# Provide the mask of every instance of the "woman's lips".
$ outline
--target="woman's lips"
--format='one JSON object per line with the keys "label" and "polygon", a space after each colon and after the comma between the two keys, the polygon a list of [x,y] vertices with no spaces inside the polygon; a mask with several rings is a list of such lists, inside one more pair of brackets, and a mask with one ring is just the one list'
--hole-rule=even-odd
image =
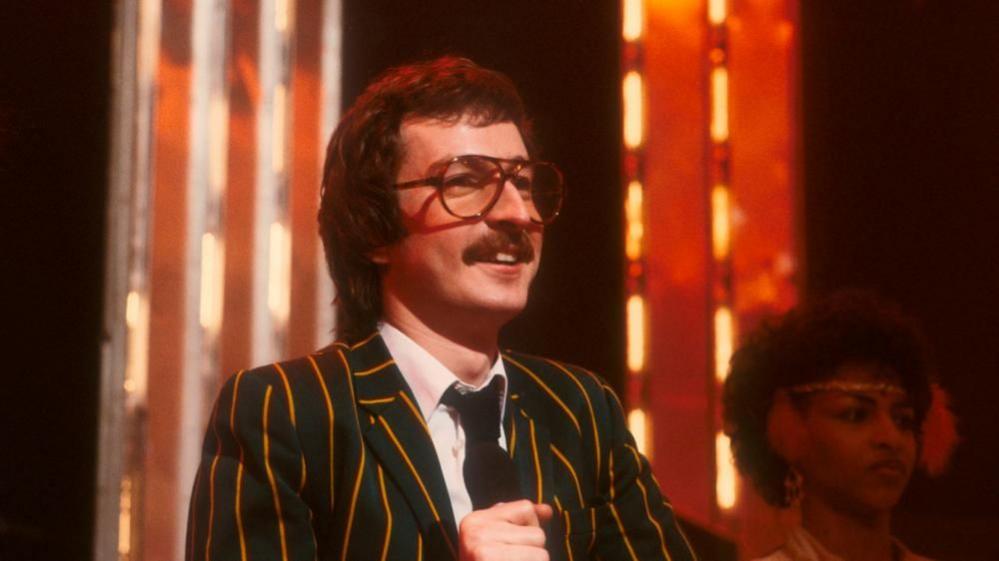
{"label": "woman's lips", "polygon": [[906,466],[901,460],[889,459],[875,462],[869,466],[870,470],[881,475],[892,476],[905,476],[908,471]]}

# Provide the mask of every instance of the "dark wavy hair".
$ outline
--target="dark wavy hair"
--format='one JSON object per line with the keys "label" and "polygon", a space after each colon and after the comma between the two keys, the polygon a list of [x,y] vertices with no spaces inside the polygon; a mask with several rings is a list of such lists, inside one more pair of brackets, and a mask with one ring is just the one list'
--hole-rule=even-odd
{"label": "dark wavy hair", "polygon": [[506,121],[516,124],[531,156],[535,151],[531,128],[522,100],[511,80],[502,73],[481,67],[467,59],[448,56],[442,58],[389,69],[368,86],[342,118],[327,147],[322,184],[318,222],[328,268],[336,289],[335,309],[337,338],[349,342],[363,338],[374,330],[382,312],[382,303],[379,268],[369,259],[370,251],[399,241],[406,233],[401,225],[396,192],[393,188],[403,154],[399,128],[405,119],[426,118],[452,123],[467,119],[478,127]]}
{"label": "dark wavy hair", "polygon": [[923,337],[914,323],[895,308],[881,302],[868,293],[850,292],[839,293],[791,311],[783,316],[763,323],[732,356],[730,371],[723,388],[723,418],[738,469],[751,479],[763,498],[773,506],[789,506],[783,485],[790,469],[786,461],[777,454],[768,440],[768,418],[777,390],[833,377],[839,367],[849,364],[871,364],[886,367],[898,376],[914,407],[918,442],[922,441],[919,428],[926,416],[931,397],[929,364]]}

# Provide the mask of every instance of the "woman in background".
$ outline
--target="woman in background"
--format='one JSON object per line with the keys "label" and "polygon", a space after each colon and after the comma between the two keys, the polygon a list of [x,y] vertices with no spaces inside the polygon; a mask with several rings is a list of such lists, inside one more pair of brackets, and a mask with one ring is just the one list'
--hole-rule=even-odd
{"label": "woman in background", "polygon": [[922,340],[908,320],[865,295],[841,294],[813,305],[796,310],[759,328],[734,355],[724,390],[724,419],[738,469],[751,479],[767,503],[785,508],[800,504],[801,525],[791,529],[783,546],[763,559],[767,561],[928,561],[910,551],[891,535],[891,515],[918,463],[933,474],[943,469],[956,435],[943,392],[931,382]]}

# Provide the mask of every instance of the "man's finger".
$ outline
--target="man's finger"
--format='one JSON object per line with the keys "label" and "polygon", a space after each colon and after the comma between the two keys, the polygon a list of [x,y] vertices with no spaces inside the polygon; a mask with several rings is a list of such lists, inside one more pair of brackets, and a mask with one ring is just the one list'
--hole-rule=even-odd
{"label": "man's finger", "polygon": [[484,526],[477,529],[474,538],[475,543],[482,542],[513,545],[518,545],[543,548],[546,542],[545,532],[540,528],[532,526],[524,526],[512,524],[505,522],[499,522],[493,525]]}
{"label": "man's finger", "polygon": [[507,503],[500,503],[484,511],[494,515],[503,520],[513,524],[524,526],[532,526],[539,527],[541,523],[535,504],[525,499]]}
{"label": "man's finger", "polygon": [[494,559],[501,561],[509,561],[513,560],[520,561],[549,561],[550,558],[546,549],[522,546],[509,545],[490,552],[483,558],[487,561]]}

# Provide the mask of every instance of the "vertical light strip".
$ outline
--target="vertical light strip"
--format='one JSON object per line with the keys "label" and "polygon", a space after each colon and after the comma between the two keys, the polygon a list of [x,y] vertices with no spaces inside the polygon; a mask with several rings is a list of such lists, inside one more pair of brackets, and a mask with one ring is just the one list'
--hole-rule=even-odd
{"label": "vertical light strip", "polygon": [[[717,395],[727,375],[729,362],[736,344],[736,323],[732,303],[734,296],[732,253],[732,202],[731,198],[729,105],[728,43],[727,32],[728,9],[727,0],[708,0],[706,17],[709,30],[709,43],[707,47],[707,59],[709,66],[709,118],[708,127],[711,144],[707,190],[709,197],[711,227],[713,307],[714,380]],[[717,506],[723,510],[731,509],[737,501],[737,478],[731,462],[727,437],[720,431],[716,435],[715,497]]]}
{"label": "vertical light strip", "polygon": [[289,31],[290,15],[290,2],[294,0],[275,0],[274,5],[274,29],[279,33],[286,33]]}
{"label": "vertical light strip", "polygon": [[291,237],[288,229],[283,222],[275,222],[270,225],[269,241],[270,239],[269,256],[270,270],[268,274],[269,279],[268,292],[268,309],[276,325],[286,325],[289,317],[290,307],[289,295],[290,291],[291,251]]}
{"label": "vertical light strip", "polygon": [[723,305],[716,308],[714,315],[715,353],[715,374],[717,382],[724,382],[727,375],[729,361],[734,351],[735,339],[735,328],[732,310]]}
{"label": "vertical light strip", "polygon": [[635,439],[640,445],[639,449],[645,456],[652,456],[651,439],[649,433],[650,427],[648,417],[644,408],[634,408],[629,412],[627,420],[629,430]]}
{"label": "vertical light strip", "polygon": [[290,35],[294,30],[294,0],[262,0],[260,8],[259,31],[259,54],[261,98],[257,118],[257,163],[254,232],[255,259],[253,269],[252,335],[251,358],[254,363],[270,362],[279,359],[285,351],[290,303],[290,271],[291,263],[288,165],[290,130]]}
{"label": "vertical light strip", "polygon": [[229,113],[226,71],[229,2],[222,0],[195,0],[192,14],[190,103],[187,172],[185,274],[183,308],[183,357],[179,372],[180,384],[179,425],[177,429],[177,496],[172,508],[175,530],[173,551],[184,551],[186,519],[190,493],[199,459],[201,443],[212,400],[220,378],[218,338],[222,320],[222,296],[224,292],[224,241],[222,209],[227,174]]}
{"label": "vertical light strip", "polygon": [[711,71],[711,122],[710,129],[712,140],[718,143],[728,141],[729,131],[728,96],[729,89],[728,84],[728,70],[723,66],[718,66]]}
{"label": "vertical light strip", "polygon": [[712,243],[713,255],[716,260],[724,260],[729,257],[731,249],[731,227],[730,220],[731,206],[729,188],[725,185],[716,185],[712,190],[711,196],[712,230]]}
{"label": "vertical light strip", "polygon": [[130,476],[124,476],[122,480],[120,494],[118,540],[118,553],[120,559],[131,559],[132,529],[133,510],[132,508],[133,498],[133,490]]}
{"label": "vertical light strip", "polygon": [[626,346],[628,423],[640,451],[651,456],[652,426],[647,417],[645,389],[647,370],[648,327],[645,288],[645,207],[644,180],[642,173],[647,109],[642,64],[642,41],[645,31],[645,6],[643,0],[623,0],[622,5],[623,70],[622,81],[622,141],[624,152],[625,199],[624,203],[626,274]]}
{"label": "vertical light strip", "polygon": [[287,88],[285,84],[279,83],[273,87],[272,118],[271,130],[273,135],[271,146],[271,164],[272,172],[276,177],[284,174],[286,165],[285,161],[287,150],[286,140],[287,136],[286,116],[287,108]]}
{"label": "vertical light strip", "polygon": [[625,215],[626,219],[626,248],[625,253],[628,260],[634,261],[641,260],[643,253],[644,233],[645,229],[644,222],[644,200],[643,187],[640,181],[634,180],[628,183]]}
{"label": "vertical light strip", "polygon": [[209,181],[212,197],[220,203],[224,194],[228,173],[229,119],[229,103],[226,86],[224,82],[217,85],[213,92],[210,110],[210,133],[209,160],[210,174]]}
{"label": "vertical light strip", "polygon": [[[336,123],[339,119],[341,98],[342,48],[342,30],[341,23],[342,11],[341,0],[323,0],[321,36],[321,63],[322,110],[320,128],[320,173],[325,159],[325,149]],[[331,339],[335,324],[332,302],[335,294],[326,264],[323,250],[321,246],[317,248],[316,259],[319,264],[316,268],[317,280],[316,300],[315,305],[317,309],[315,339],[321,347]]]}
{"label": "vertical light strip", "polygon": [[199,318],[201,327],[210,335],[214,337],[219,331],[221,327],[224,276],[223,247],[216,235],[210,232],[206,232],[202,234],[201,247],[201,282]]}
{"label": "vertical light strip", "polygon": [[622,5],[623,10],[622,31],[622,37],[627,42],[633,42],[641,39],[644,31],[644,6],[643,0],[623,0]]}
{"label": "vertical light strip", "polygon": [[161,20],[159,0],[146,0],[140,3],[118,3],[116,12],[113,113],[108,216],[105,329],[109,336],[102,346],[102,389],[94,559],[133,560],[133,550],[141,544],[143,464],[146,434],[149,339],[149,267],[152,140]]}
{"label": "vertical light strip", "polygon": [[125,392],[125,404],[126,414],[137,413],[146,407],[146,396],[148,381],[149,313],[149,299],[146,291],[134,290],[128,293],[126,306],[127,310],[128,341],[127,358],[123,388]]}
{"label": "vertical light strip", "polygon": [[708,21],[713,25],[722,25],[725,23],[727,16],[727,0],[708,0]]}
{"label": "vertical light strip", "polygon": [[630,149],[639,148],[642,144],[644,136],[644,96],[642,76],[638,71],[632,70],[626,74],[623,81],[624,117],[623,133],[625,146]]}
{"label": "vertical light strip", "polygon": [[629,372],[634,375],[640,375],[644,372],[646,364],[646,314],[644,297],[638,294],[633,294],[628,299],[626,308],[627,322],[627,362]]}
{"label": "vertical light strip", "polygon": [[[217,346],[217,338],[221,330],[225,288],[225,251],[222,212],[228,174],[229,107],[224,67],[226,56],[224,44],[213,46],[221,52],[214,53],[217,75],[213,76],[210,94],[208,144],[208,181],[206,197],[203,211],[205,215],[205,230],[202,235],[201,246],[201,290],[199,319],[206,336],[206,351],[214,352]],[[205,373],[209,385],[216,372],[210,371]],[[216,14],[223,22],[226,14]]]}
{"label": "vertical light strip", "polygon": [[717,432],[715,440],[716,464],[716,495],[718,506],[726,511],[736,505],[737,476],[730,447],[730,440],[723,432]]}

